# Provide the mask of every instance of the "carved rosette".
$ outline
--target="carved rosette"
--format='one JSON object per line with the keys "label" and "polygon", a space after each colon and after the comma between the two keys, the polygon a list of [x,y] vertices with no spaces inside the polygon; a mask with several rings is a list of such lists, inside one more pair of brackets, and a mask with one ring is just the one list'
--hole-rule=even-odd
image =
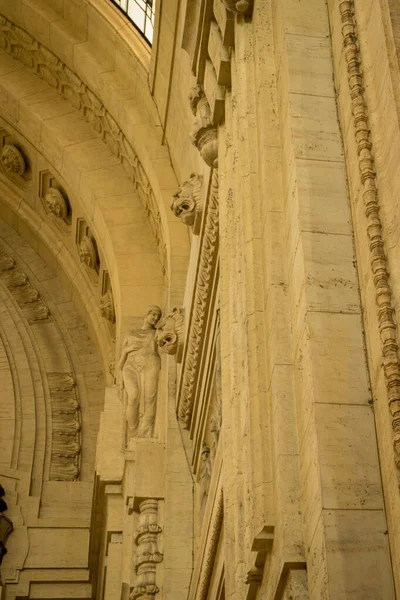
{"label": "carved rosette", "polygon": [[110,287],[102,297],[100,303],[100,310],[101,316],[112,324],[115,322],[115,309],[112,291]]}
{"label": "carved rosette", "polygon": [[138,528],[134,535],[134,540],[137,547],[137,551],[135,560],[136,584],[131,590],[129,598],[132,600],[142,599],[143,600],[151,600],[159,591],[156,582],[156,567],[158,563],[162,562],[163,556],[158,549],[157,537],[161,533],[162,529],[158,523],[158,501],[154,499],[149,499],[142,502],[139,506],[139,521]]}
{"label": "carved rosette", "polygon": [[236,14],[246,14],[250,13],[253,7],[253,0],[222,0],[222,2],[227,9],[228,10]]}
{"label": "carved rosette", "polygon": [[8,174],[18,175],[21,176],[24,174],[26,167],[24,158],[21,153],[16,146],[10,144],[6,144],[3,148],[1,154],[1,163],[4,171]]}
{"label": "carved rosette", "polygon": [[193,173],[192,173],[189,179],[183,182],[181,186],[173,196],[173,201],[171,205],[171,209],[175,216],[181,219],[184,224],[188,226],[193,226],[195,233],[198,233],[203,209],[201,198],[201,191],[203,180],[203,176]]}
{"label": "carved rosette", "polygon": [[68,211],[67,204],[63,195],[59,189],[55,188],[50,188],[46,194],[44,198],[45,205],[48,212],[52,214],[56,217],[63,220],[67,217]]}
{"label": "carved rosette", "polygon": [[218,168],[218,133],[217,129],[213,124],[211,118],[211,112],[209,104],[200,85],[196,85],[191,91],[189,97],[190,105],[195,118],[194,124],[190,136],[192,143],[195,145],[206,164],[210,167]]}
{"label": "carved rosette", "polygon": [[158,326],[157,329],[156,341],[161,353],[177,356],[177,361],[179,362],[181,358],[183,346],[183,332],[184,326],[182,309],[175,307],[170,313],[163,317]]}
{"label": "carved rosette", "polygon": [[79,256],[81,262],[86,264],[90,269],[94,269],[98,263],[98,257],[96,249],[91,238],[87,235],[83,237],[83,238],[79,244],[78,248]]}

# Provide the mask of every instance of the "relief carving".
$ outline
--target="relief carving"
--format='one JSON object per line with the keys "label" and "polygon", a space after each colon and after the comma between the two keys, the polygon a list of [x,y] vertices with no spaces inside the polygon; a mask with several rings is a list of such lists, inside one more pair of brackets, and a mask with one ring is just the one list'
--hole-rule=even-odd
{"label": "relief carving", "polygon": [[194,291],[193,308],[189,324],[182,373],[180,393],[179,416],[184,423],[186,428],[189,428],[194,399],[195,385],[198,377],[200,351],[205,334],[205,323],[214,271],[216,266],[218,253],[219,225],[218,180],[218,175],[215,169],[212,174],[211,190],[205,217],[204,233],[202,238]]}
{"label": "relief carving", "polygon": [[203,208],[201,200],[201,192],[203,177],[194,173],[185,181],[173,196],[173,201],[171,205],[171,209],[175,216],[181,219],[184,224],[188,226],[194,226],[195,233],[198,233],[201,219],[201,216]]}
{"label": "relief carving", "polygon": [[211,477],[211,470],[210,449],[207,444],[203,443],[202,447],[201,458],[201,463],[199,480],[200,484],[200,522],[204,521],[203,520],[205,508],[207,501]]}
{"label": "relief carving", "polygon": [[103,317],[111,323],[115,323],[115,310],[113,296],[111,288],[109,288],[102,297],[100,303],[100,312],[102,317]]}
{"label": "relief carving", "polygon": [[190,105],[195,118],[192,130],[190,136],[192,142],[199,151],[203,159],[208,166],[218,168],[218,133],[217,129],[213,124],[211,118],[211,112],[209,104],[201,86],[197,85],[191,91],[189,97]]}
{"label": "relief carving", "polygon": [[85,235],[79,244],[78,249],[79,257],[81,262],[85,264],[88,268],[92,269],[96,269],[99,261],[97,251],[91,238],[87,235]]}
{"label": "relief carving", "polygon": [[245,14],[250,12],[253,6],[253,0],[222,0],[222,2],[227,9],[228,10],[236,14]]}
{"label": "relief carving", "polygon": [[160,252],[163,269],[166,271],[167,255],[164,232],[156,199],[147,176],[132,146],[115,120],[107,110],[102,102],[74,72],[53,53],[28,33],[3,16],[0,16],[0,46],[5,52],[21,62],[52,87],[68,102],[76,109],[105,143],[113,155],[117,156],[128,177],[132,182],[145,209],[149,216],[155,239]]}
{"label": "relief carving", "polygon": [[9,144],[5,144],[2,150],[1,155],[1,162],[3,170],[8,174],[12,174],[21,176],[24,174],[26,167],[24,158],[19,150],[13,145]]}
{"label": "relief carving", "polygon": [[48,191],[44,197],[44,202],[48,212],[52,214],[57,218],[64,220],[66,219],[68,213],[68,209],[66,201],[61,191],[56,188],[51,187]]}
{"label": "relief carving", "polygon": [[3,499],[5,491],[2,485],[0,485],[0,566],[4,556],[7,552],[6,543],[8,536],[12,533],[13,529],[13,524],[11,520],[3,514],[8,508],[6,503]]}
{"label": "relief carving", "polygon": [[125,406],[129,437],[153,437],[157,405],[158,382],[161,363],[156,341],[156,326],[161,317],[161,309],[157,306],[150,306],[146,314],[141,329],[131,329],[124,342],[118,368],[120,375],[120,394]]}
{"label": "relief carving", "polygon": [[50,472],[50,480],[65,481],[75,481],[79,479],[80,469],[81,437],[80,439],[81,423],[80,405],[76,395],[75,380],[71,373],[48,373],[47,377],[49,386],[52,411],[52,442]]}
{"label": "relief carving", "polygon": [[183,317],[182,310],[178,308],[174,308],[171,312],[161,319],[157,327],[156,341],[161,353],[177,356],[177,361],[180,362],[183,346]]}
{"label": "relief carving", "polygon": [[154,499],[149,499],[142,502],[139,506],[139,519],[138,528],[134,535],[134,540],[137,547],[135,562],[136,581],[134,586],[131,590],[129,600],[150,600],[155,597],[159,590],[156,584],[156,567],[158,563],[162,562],[163,556],[158,549],[158,535],[162,532],[162,528],[158,525],[158,501]]}
{"label": "relief carving", "polygon": [[0,250],[0,278],[4,283],[21,309],[23,316],[27,319],[28,323],[33,324],[39,321],[43,322],[51,320],[51,316],[50,311],[41,299],[37,290],[33,287],[28,278],[15,263],[14,259],[9,256],[2,247]]}

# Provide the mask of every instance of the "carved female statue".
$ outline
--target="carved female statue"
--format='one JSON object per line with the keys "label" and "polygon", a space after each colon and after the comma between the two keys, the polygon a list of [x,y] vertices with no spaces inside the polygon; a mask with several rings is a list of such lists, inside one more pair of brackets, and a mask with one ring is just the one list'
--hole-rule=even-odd
{"label": "carved female statue", "polygon": [[153,437],[156,412],[158,382],[161,363],[155,339],[156,326],[161,317],[161,309],[157,306],[150,306],[146,315],[141,329],[134,329],[129,333],[124,342],[120,361],[118,366],[121,374],[120,391],[126,407],[126,415],[130,436],[145,437]]}

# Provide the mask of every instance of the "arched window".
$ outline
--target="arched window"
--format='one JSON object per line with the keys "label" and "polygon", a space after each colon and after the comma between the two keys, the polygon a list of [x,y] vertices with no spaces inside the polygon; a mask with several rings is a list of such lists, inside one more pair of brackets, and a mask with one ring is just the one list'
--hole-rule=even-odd
{"label": "arched window", "polygon": [[124,12],[143,36],[150,45],[152,44],[154,27],[155,7],[155,0],[110,0],[115,4]]}

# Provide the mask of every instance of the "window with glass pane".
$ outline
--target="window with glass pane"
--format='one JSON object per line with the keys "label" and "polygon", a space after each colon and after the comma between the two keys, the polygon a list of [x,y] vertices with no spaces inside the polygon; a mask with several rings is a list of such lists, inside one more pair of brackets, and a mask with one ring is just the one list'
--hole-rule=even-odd
{"label": "window with glass pane", "polygon": [[110,0],[115,4],[124,12],[144,37],[150,45],[152,44],[154,27],[155,7],[155,0]]}

